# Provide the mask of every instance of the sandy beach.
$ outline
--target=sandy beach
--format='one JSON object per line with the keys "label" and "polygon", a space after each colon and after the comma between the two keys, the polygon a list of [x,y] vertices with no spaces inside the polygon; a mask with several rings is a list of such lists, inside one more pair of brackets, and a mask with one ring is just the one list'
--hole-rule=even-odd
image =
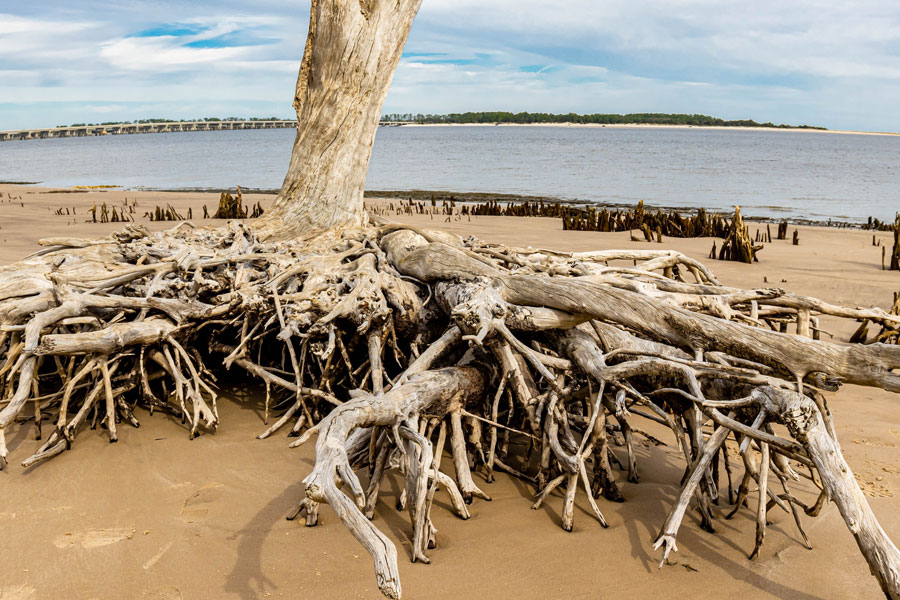
{"label": "sandy beach", "polygon": [[[71,451],[27,471],[17,464],[39,446],[27,424],[14,430],[8,440],[14,462],[0,474],[3,501],[0,507],[0,600],[119,597],[164,600],[206,598],[379,598],[369,556],[340,523],[329,507],[323,505],[319,527],[309,528],[284,519],[304,493],[301,481],[313,465],[313,444],[290,450],[282,433],[261,442],[263,386],[237,372],[233,381],[223,381],[220,430],[189,442],[185,426],[164,415],[139,412],[140,430],[121,425],[118,444],[110,444],[102,431],[84,431]],[[802,517],[814,550],[804,549],[790,515],[774,509],[762,554],[750,562],[755,526],[751,510],[742,510],[734,520],[717,520],[718,534],[702,532],[695,512],[686,517],[671,565],[659,571],[652,543],[677,493],[684,465],[670,432],[640,424],[667,445],[638,444],[639,485],[626,482],[622,471],[615,472],[626,503],[599,502],[611,528],[603,530],[592,517],[584,495],[577,495],[575,530],[568,534],[559,527],[561,498],[555,494],[538,512],[530,509],[533,488],[505,474],[484,487],[494,501],[474,501],[469,522],[454,517],[445,494],[438,496],[433,516],[439,531],[431,565],[408,562],[409,517],[392,510],[402,482],[389,476],[374,521],[397,544],[405,598],[628,598],[713,599],[788,598],[804,600],[883,597],[834,505],[828,505],[818,519]],[[799,247],[787,240],[765,245],[758,264],[748,265],[707,259],[713,239],[665,239],[663,245],[631,241],[628,233],[566,232],[555,218],[411,216],[388,219],[514,245],[576,251],[619,248],[674,248],[705,262],[726,285],[781,288],[841,304],[889,308],[900,285],[900,275],[881,269],[881,247],[872,247],[873,232],[801,226]],[[135,222],[156,231],[175,226],[172,222],[150,222],[141,215],[166,204],[185,214],[190,206],[197,227],[218,223],[200,218],[204,204],[213,214],[219,195],[206,193],[58,190],[0,184],[0,265],[8,265],[39,249],[37,238],[62,237],[100,238],[122,228],[124,223],[88,223],[90,206],[136,201]],[[900,540],[900,397],[882,390],[848,385],[828,396],[844,453],[885,531]],[[847,340],[854,326],[821,320],[835,340]],[[248,193],[245,203],[268,206],[273,196]],[[384,208],[392,200],[370,199],[367,204]],[[890,245],[890,233],[876,233],[882,245]]]}

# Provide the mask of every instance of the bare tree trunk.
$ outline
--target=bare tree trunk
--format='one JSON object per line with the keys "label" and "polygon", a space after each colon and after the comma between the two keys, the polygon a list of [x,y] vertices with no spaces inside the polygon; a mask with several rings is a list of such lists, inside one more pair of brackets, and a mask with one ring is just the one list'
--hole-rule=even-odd
{"label": "bare tree trunk", "polygon": [[297,82],[294,103],[299,123],[290,164],[280,192],[274,205],[261,220],[262,231],[269,235],[291,232],[324,230],[347,225],[362,225],[366,219],[363,209],[363,191],[368,164],[384,101],[421,0],[312,0],[308,38]]}

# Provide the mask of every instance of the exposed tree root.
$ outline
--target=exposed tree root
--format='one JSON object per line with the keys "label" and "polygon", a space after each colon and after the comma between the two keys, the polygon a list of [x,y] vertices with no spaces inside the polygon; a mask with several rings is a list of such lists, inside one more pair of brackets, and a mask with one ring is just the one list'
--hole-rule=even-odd
{"label": "exposed tree root", "polygon": [[[10,455],[3,434],[20,423],[47,439],[23,464],[26,468],[67,451],[86,426],[102,425],[114,443],[123,424],[139,427],[138,409],[159,410],[180,419],[191,437],[218,428],[217,380],[230,370],[260,379],[266,387],[264,438],[286,428],[299,445],[318,433],[315,468],[305,480],[306,495],[290,518],[305,514],[307,526],[317,525],[319,503],[328,503],[374,559],[378,588],[389,597],[401,597],[396,548],[371,522],[383,477],[395,470],[405,481],[400,504],[410,512],[412,560],[426,562],[435,543],[434,496],[445,490],[459,518],[469,518],[467,503],[489,497],[481,487],[500,469],[535,484],[536,506],[559,502],[553,492],[562,487],[561,525],[572,531],[576,494],[583,491],[599,524],[608,526],[596,498],[622,501],[611,464],[623,464],[630,482],[640,479],[635,437],[645,434],[634,422],[644,419],[670,429],[687,464],[681,492],[655,543],[666,562],[685,514],[693,504],[710,531],[725,496],[718,490],[720,456],[729,476],[727,500],[738,510],[751,499],[757,519],[756,556],[764,539],[767,509],[790,512],[806,544],[801,515],[816,516],[826,498],[834,500],[888,598],[900,598],[900,555],[876,521],[841,454],[821,389],[834,390],[844,381],[900,392],[900,346],[878,344],[839,344],[819,340],[818,315],[865,320],[888,330],[900,330],[900,316],[877,309],[847,308],[773,289],[744,290],[720,285],[705,265],[672,251],[615,251],[572,253],[503,247],[398,225],[349,228],[307,237],[264,241],[243,224],[197,230],[186,223],[160,235],[132,226],[106,240],[52,240],[43,251],[0,272],[0,460]],[[806,473],[819,499],[806,505],[790,489]],[[735,498],[730,483],[735,451],[746,467]],[[440,470],[445,449],[451,453],[454,477]],[[365,487],[356,472],[367,469],[369,482]]]}

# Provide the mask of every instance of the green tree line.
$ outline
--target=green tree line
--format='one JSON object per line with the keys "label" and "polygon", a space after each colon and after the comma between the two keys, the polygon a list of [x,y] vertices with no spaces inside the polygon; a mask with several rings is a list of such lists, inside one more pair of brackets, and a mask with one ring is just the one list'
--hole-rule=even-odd
{"label": "green tree line", "polygon": [[494,111],[482,112],[450,113],[443,115],[402,113],[384,114],[381,120],[387,122],[403,122],[427,124],[487,124],[502,123],[525,124],[558,123],[589,124],[640,124],[747,127],[793,128],[822,129],[826,128],[806,125],[795,126],[770,122],[760,123],[750,119],[728,120],[701,114],[638,113],[620,114],[601,113],[589,114],[565,113],[566,114]]}

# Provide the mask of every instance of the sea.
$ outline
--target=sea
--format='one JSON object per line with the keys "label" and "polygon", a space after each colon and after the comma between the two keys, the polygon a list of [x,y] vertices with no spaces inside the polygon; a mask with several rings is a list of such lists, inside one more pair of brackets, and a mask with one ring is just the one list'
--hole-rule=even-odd
{"label": "sea", "polygon": [[[695,128],[496,126],[450,127],[407,126],[379,128],[367,178],[367,190],[420,190],[511,194],[555,200],[602,204],[633,204],[642,199],[649,206],[729,212],[738,204],[746,216],[860,223],[872,217],[891,221],[900,207],[900,136],[834,134],[812,131],[713,129]],[[240,185],[247,189],[279,189],[287,167],[294,137],[292,129],[171,133],[0,142],[0,181],[33,182],[44,186],[113,185],[131,189],[227,189]]]}

